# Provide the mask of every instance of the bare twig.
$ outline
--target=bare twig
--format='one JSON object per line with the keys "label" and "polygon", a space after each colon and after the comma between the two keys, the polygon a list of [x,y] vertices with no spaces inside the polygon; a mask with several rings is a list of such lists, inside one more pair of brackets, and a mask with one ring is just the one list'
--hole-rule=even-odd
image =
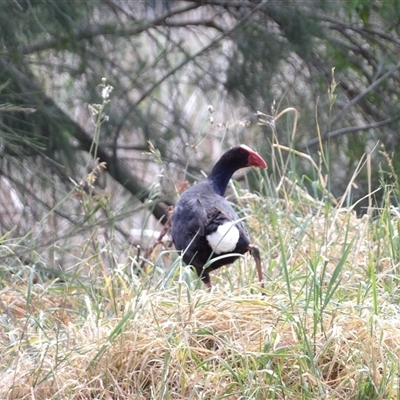
{"label": "bare twig", "polygon": [[[398,116],[393,118],[389,118],[385,120],[374,123],[369,124],[360,126],[347,127],[339,129],[335,131],[330,132],[326,134],[321,137],[322,142],[324,142],[335,137],[346,134],[377,128],[390,124],[390,123],[400,119],[400,116]],[[304,148],[304,149],[312,147],[319,143],[319,138],[314,138],[309,140]]]}
{"label": "bare twig", "polygon": [[[331,122],[331,128],[340,121],[354,105],[367,95],[367,94],[373,90],[378,86],[386,79],[392,75],[398,70],[400,69],[400,62],[393,67],[379,78],[370,85],[363,91],[351,100]],[[323,138],[325,140],[325,134]]]}

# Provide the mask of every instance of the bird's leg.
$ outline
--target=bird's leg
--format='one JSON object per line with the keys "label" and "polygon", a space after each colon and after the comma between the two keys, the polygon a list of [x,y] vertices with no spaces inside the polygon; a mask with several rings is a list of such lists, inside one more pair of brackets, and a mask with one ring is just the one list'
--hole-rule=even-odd
{"label": "bird's leg", "polygon": [[251,244],[248,247],[248,249],[252,255],[255,261],[256,265],[257,272],[262,289],[263,288],[264,288],[263,278],[261,261],[261,257],[259,249],[255,246]]}
{"label": "bird's leg", "polygon": [[[145,259],[149,259],[151,255],[155,249],[159,244],[163,244],[163,240],[164,236],[170,233],[172,226],[172,222],[173,206],[169,206],[168,209],[168,218],[164,226],[154,244],[147,249],[145,255]],[[144,259],[141,264],[141,267],[143,271],[144,269],[145,263]],[[139,256],[138,254],[138,258],[139,260]]]}
{"label": "bird's leg", "polygon": [[201,275],[201,279],[205,285],[206,285],[207,289],[211,291],[212,287],[210,276],[209,274],[203,271],[203,273]]}

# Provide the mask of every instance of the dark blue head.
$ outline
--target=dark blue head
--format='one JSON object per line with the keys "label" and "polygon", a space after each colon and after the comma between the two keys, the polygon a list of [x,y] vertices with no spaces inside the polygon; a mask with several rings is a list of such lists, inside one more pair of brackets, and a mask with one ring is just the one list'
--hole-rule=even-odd
{"label": "dark blue head", "polygon": [[215,165],[207,179],[211,184],[215,192],[222,196],[224,195],[228,184],[234,172],[235,172],[239,169],[246,167],[268,168],[266,162],[255,152],[245,145],[240,145],[232,148],[223,155]]}

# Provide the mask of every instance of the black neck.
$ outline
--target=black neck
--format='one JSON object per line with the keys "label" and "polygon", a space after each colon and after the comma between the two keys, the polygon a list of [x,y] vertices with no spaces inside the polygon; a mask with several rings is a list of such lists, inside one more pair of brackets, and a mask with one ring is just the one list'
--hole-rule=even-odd
{"label": "black neck", "polygon": [[214,167],[207,179],[211,184],[214,191],[219,195],[224,196],[227,186],[234,172],[236,172],[239,168],[232,164],[220,163],[221,159]]}

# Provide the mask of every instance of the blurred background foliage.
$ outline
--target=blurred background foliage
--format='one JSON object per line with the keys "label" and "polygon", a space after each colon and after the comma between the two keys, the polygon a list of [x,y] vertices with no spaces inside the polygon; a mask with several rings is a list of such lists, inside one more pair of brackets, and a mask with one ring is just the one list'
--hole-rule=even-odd
{"label": "blurred background foliage", "polygon": [[[345,0],[341,1],[250,0],[136,1],[124,0],[80,1],[36,0],[0,1],[0,230],[3,242],[14,238],[21,258],[35,259],[44,253],[53,267],[69,268],[76,246],[86,249],[85,235],[95,229],[105,243],[112,235],[124,243],[133,243],[132,230],[157,227],[157,221],[166,222],[167,207],[173,204],[185,178],[191,182],[201,178],[200,170],[209,171],[212,164],[225,149],[241,141],[256,149],[269,161],[272,184],[274,176],[272,143],[278,143],[310,155],[323,169],[328,178],[329,190],[337,197],[342,194],[364,154],[370,154],[371,172],[362,170],[355,181],[349,205],[383,184],[395,184],[399,173],[400,1]],[[287,151],[293,174],[309,182],[312,195],[323,196],[323,191],[313,190],[314,172],[305,158],[293,159],[293,153]],[[104,102],[107,121],[100,124],[87,106]],[[103,76],[113,88],[109,99],[101,99],[101,84]],[[287,107],[294,107],[300,114],[298,122],[290,112],[276,118]],[[270,124],[258,125],[257,111],[264,113]],[[95,148],[92,144],[97,128],[101,130]],[[363,203],[359,202],[358,211],[363,212]],[[98,167],[101,162],[106,162],[106,169]],[[379,206],[379,190],[375,196]]]}

